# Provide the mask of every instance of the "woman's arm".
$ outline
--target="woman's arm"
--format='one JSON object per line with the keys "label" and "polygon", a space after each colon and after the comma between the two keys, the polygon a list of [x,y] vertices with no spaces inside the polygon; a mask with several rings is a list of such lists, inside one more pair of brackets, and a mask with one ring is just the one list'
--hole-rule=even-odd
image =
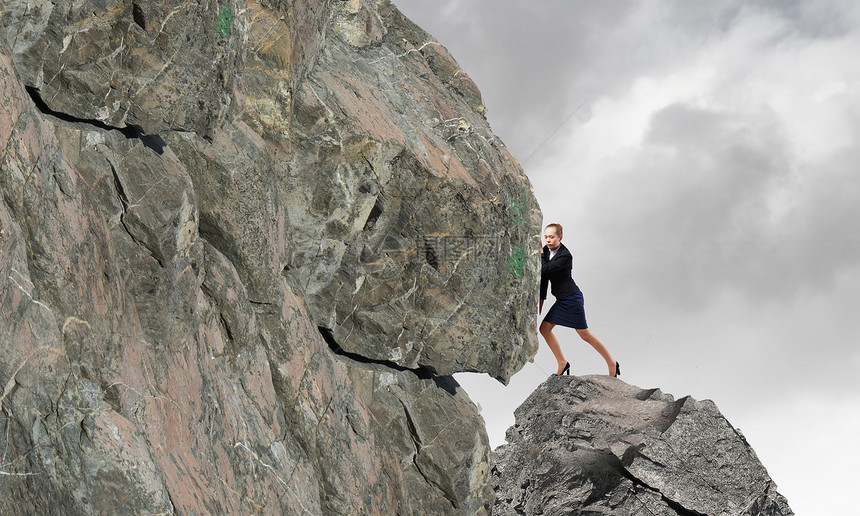
{"label": "woman's arm", "polygon": [[566,269],[572,270],[572,255],[567,250],[561,250],[553,260],[542,261],[541,272],[542,275],[549,274]]}

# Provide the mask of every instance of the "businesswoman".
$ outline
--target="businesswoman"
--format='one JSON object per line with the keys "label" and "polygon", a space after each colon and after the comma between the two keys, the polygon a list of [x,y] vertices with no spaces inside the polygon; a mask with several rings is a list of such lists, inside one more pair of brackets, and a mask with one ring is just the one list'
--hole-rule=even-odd
{"label": "businesswoman", "polygon": [[561,242],[564,230],[560,224],[554,223],[546,226],[544,234],[546,245],[541,248],[541,279],[539,312],[542,312],[543,304],[546,298],[548,284],[551,284],[551,291],[556,300],[540,325],[539,330],[553,353],[558,363],[558,375],[569,374],[570,365],[564,357],[557,339],[552,332],[553,328],[558,325],[574,328],[580,337],[594,348],[606,361],[610,376],[620,376],[620,366],[600,340],[591,333],[586,323],[582,293],[573,280],[572,275],[573,258],[570,252]]}

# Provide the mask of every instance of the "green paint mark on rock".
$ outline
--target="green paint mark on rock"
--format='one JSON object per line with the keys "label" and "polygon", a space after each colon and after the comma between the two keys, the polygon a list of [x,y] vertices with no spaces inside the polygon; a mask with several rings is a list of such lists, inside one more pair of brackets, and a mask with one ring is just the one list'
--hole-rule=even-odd
{"label": "green paint mark on rock", "polygon": [[231,30],[233,15],[232,10],[228,7],[224,6],[220,11],[217,18],[216,23],[216,30],[222,37],[226,37],[230,35]]}
{"label": "green paint mark on rock", "polygon": [[522,276],[524,268],[526,257],[524,250],[520,247],[515,247],[512,251],[511,255],[509,257],[509,271],[511,276],[518,278]]}
{"label": "green paint mark on rock", "polygon": [[521,200],[512,198],[509,199],[509,205],[511,212],[511,221],[514,226],[519,225],[523,221],[526,208],[526,198],[525,189],[521,189]]}

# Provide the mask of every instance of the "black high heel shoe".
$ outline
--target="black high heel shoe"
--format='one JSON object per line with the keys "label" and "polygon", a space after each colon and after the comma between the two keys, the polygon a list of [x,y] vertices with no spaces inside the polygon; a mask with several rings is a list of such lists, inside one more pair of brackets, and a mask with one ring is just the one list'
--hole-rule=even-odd
{"label": "black high heel shoe", "polygon": [[617,360],[616,362],[616,374],[612,376],[615,377],[621,376],[620,375],[621,373],[620,368],[620,364]]}
{"label": "black high heel shoe", "polygon": [[558,376],[565,375],[565,374],[569,375],[570,366],[569,362],[566,362],[565,366],[560,374],[555,374],[554,372],[553,376]]}

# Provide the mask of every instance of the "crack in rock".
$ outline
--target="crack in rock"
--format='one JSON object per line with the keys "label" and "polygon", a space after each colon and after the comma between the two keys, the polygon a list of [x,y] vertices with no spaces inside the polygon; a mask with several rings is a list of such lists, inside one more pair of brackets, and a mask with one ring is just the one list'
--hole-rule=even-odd
{"label": "crack in rock", "polygon": [[107,131],[114,130],[119,132],[129,139],[139,139],[144,145],[157,153],[157,154],[162,155],[167,144],[158,134],[144,134],[137,126],[128,126],[122,127],[112,126],[96,119],[85,119],[76,117],[66,113],[56,111],[49,108],[42,98],[38,89],[25,85],[25,89],[33,101],[36,107],[41,113],[52,116],[61,120],[72,123],[79,123],[88,125]]}

